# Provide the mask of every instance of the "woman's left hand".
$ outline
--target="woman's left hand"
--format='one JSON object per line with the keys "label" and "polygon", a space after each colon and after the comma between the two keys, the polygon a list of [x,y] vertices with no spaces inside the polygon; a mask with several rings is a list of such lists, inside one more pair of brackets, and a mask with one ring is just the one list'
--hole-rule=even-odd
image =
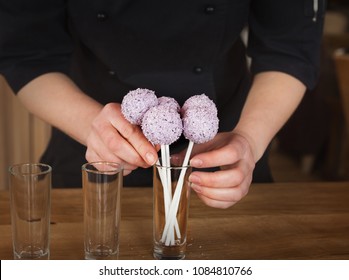
{"label": "woman's left hand", "polygon": [[252,149],[248,141],[242,135],[232,132],[218,133],[215,138],[208,143],[194,145],[193,154],[195,155],[191,158],[190,165],[196,168],[205,168],[220,167],[220,170],[212,172],[195,171],[190,175],[189,180],[192,188],[206,205],[217,208],[227,208],[233,205],[239,201],[248,193],[252,178],[255,163]]}

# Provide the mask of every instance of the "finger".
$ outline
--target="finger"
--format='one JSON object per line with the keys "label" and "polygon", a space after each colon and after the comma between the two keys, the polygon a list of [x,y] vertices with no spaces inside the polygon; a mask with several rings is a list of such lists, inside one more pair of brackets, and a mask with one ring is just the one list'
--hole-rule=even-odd
{"label": "finger", "polygon": [[232,206],[238,202],[219,201],[212,199],[211,199],[200,194],[197,194],[200,199],[201,200],[208,206],[215,208],[224,209],[226,209]]}
{"label": "finger", "polygon": [[245,172],[237,167],[233,169],[223,170],[211,172],[207,172],[195,171],[190,174],[189,179],[191,183],[199,185],[208,187],[221,188],[225,188],[238,185],[243,181],[245,176]]}
{"label": "finger", "polygon": [[[173,162],[178,162],[182,163],[183,162],[185,157],[187,153],[188,148],[186,148],[177,153],[171,155],[171,160],[175,161]],[[191,157],[197,153],[199,152],[197,151],[207,151],[207,149],[203,149],[203,150],[200,148],[198,150],[198,146],[205,146],[205,144],[200,144],[198,145],[194,144],[192,148],[191,152],[189,156]]]}
{"label": "finger", "polygon": [[236,149],[229,148],[229,146],[224,146],[224,147],[214,150],[198,154],[192,157],[190,161],[190,165],[194,167],[201,168],[207,168],[221,166],[230,164],[234,163],[240,159],[241,157],[239,153]]}
{"label": "finger", "polygon": [[195,171],[190,174],[189,179],[190,182],[196,184],[208,187],[224,188],[227,187],[240,185],[244,181],[246,176],[251,176],[253,170],[253,166],[250,166],[247,161],[241,160],[235,164],[221,167],[223,168],[218,171],[210,172]]}
{"label": "finger", "polygon": [[242,158],[252,159],[252,156],[249,143],[248,144],[247,140],[239,135],[226,132],[227,133],[220,133],[212,140],[206,143],[198,145],[195,156],[193,156],[190,163],[193,167],[204,168],[209,167],[222,166],[232,164],[236,162]]}
{"label": "finger", "polygon": [[[118,106],[114,104],[109,104],[104,107],[102,116],[101,114],[98,119],[93,122],[92,127],[91,137],[89,137],[87,146],[90,147],[99,152],[97,153],[103,158],[107,157],[108,154],[113,154],[119,157],[124,161],[132,164],[137,166],[146,167],[150,167],[143,159],[129,142],[120,135],[118,130],[112,125],[111,120],[117,119],[117,114]],[[120,120],[125,122],[124,118],[120,116]],[[133,126],[126,121],[131,128]]]}
{"label": "finger", "polygon": [[96,151],[89,148],[86,150],[85,157],[88,162],[106,161],[118,163],[122,165],[123,166],[124,174],[125,175],[126,175],[130,174],[133,170],[137,169],[138,166],[130,164],[122,160],[118,157],[114,155],[111,153],[106,153],[105,156],[103,156],[99,155]]}
{"label": "finger", "polygon": [[[121,163],[123,166],[124,170],[130,170],[130,171],[134,170],[138,168],[138,166],[134,164],[131,164],[110,151],[107,148],[99,137],[94,137],[92,143],[93,141],[93,145],[90,140],[90,145],[88,146],[86,150],[85,157],[89,162],[98,161],[108,161],[112,162]],[[98,146],[98,149],[93,148]]]}
{"label": "finger", "polygon": [[248,188],[245,182],[238,186],[227,188],[220,188],[206,187],[194,184],[191,184],[191,188],[197,193],[210,199],[219,201],[230,202],[237,202],[243,198],[247,193],[248,192]]}
{"label": "finger", "polygon": [[[174,156],[179,159],[184,158],[187,150],[187,148],[186,148],[182,150],[177,153],[176,153],[170,156],[172,157]],[[191,154],[192,156],[198,153],[198,146],[201,146],[201,143],[200,145],[196,144],[194,144],[192,150]],[[199,152],[201,150],[200,148]],[[205,151],[204,149],[203,151]]]}
{"label": "finger", "polygon": [[247,195],[252,178],[246,178],[241,185],[235,187],[227,188],[213,188],[205,187],[193,184],[191,184],[191,188],[196,192],[198,196],[206,205],[217,208],[226,208],[231,206],[235,204]]}
{"label": "finger", "polygon": [[95,148],[99,153],[100,156],[105,157],[112,156],[116,156],[123,161],[128,163],[132,165],[143,167],[149,167],[148,163],[146,163],[140,155],[134,148],[131,144],[122,137],[120,135],[112,126],[111,129],[104,129],[100,131],[101,138],[97,136],[93,144]]}
{"label": "finger", "polygon": [[148,165],[153,165],[157,160],[157,154],[156,150],[151,143],[147,140],[142,132],[139,127],[130,123],[122,116],[120,104],[114,104],[115,108],[114,107],[115,117],[111,119],[112,125],[118,130],[122,137],[126,139],[134,148]]}
{"label": "finger", "polygon": [[87,144],[88,150],[94,151],[100,157],[106,160],[113,161],[117,158],[122,160],[123,162],[128,163],[132,165],[139,166],[146,165],[146,164],[139,155],[127,141],[121,137],[117,131],[109,124],[106,122],[94,127],[93,126],[94,131],[88,139]]}

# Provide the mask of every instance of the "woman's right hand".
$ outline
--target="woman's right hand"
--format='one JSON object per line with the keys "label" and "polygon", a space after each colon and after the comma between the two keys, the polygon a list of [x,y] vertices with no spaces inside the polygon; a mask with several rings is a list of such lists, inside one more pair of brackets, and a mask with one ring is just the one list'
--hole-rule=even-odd
{"label": "woman's right hand", "polygon": [[110,103],[105,105],[100,112],[92,122],[90,131],[86,140],[87,151],[86,152],[86,158],[88,162],[99,161],[109,161],[121,163],[124,169],[124,175],[128,175],[134,170],[139,167],[147,168],[153,165],[157,160],[157,152],[153,145],[145,138],[139,126],[133,125],[125,119],[121,112],[121,105],[118,103]]}
{"label": "woman's right hand", "polygon": [[121,112],[121,106],[117,103],[110,103],[104,106],[81,91],[69,77],[61,73],[48,73],[40,76],[31,81],[17,93],[21,101],[29,111],[41,119],[62,131],[78,142],[86,146],[87,150],[85,156],[88,162],[103,160],[117,162],[123,164],[125,176],[138,167],[148,167],[154,164],[157,160],[157,151],[145,137],[139,127],[131,124],[125,119]]}

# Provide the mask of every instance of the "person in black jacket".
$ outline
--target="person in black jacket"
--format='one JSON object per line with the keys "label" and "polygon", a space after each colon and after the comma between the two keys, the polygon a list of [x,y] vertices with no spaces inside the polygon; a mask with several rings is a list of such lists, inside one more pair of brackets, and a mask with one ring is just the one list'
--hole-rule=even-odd
{"label": "person in black jacket", "polygon": [[[325,0],[296,0],[288,1],[266,0],[234,1],[229,0],[211,1],[168,1],[154,0],[150,1],[34,0],[0,0],[0,71],[19,98],[30,111],[53,126],[51,140],[41,160],[53,166],[53,186],[58,187],[75,187],[81,185],[80,167],[86,161],[108,160],[123,163],[126,186],[151,185],[151,167],[158,158],[157,150],[146,140],[139,127],[129,124],[120,113],[120,104],[124,95],[130,90],[137,88],[147,88],[155,91],[158,96],[171,96],[181,104],[192,95],[205,93],[217,104],[220,122],[219,133],[212,141],[195,146],[190,164],[199,169],[191,174],[190,179],[192,188],[207,205],[220,208],[230,207],[247,194],[251,183],[272,181],[267,162],[268,145],[299,104],[306,89],[315,87],[318,74],[320,45],[325,9]],[[185,149],[187,141],[182,139],[170,146],[173,152],[178,153]],[[240,34],[246,26],[249,34],[247,48],[242,42]],[[251,68],[246,65],[246,54],[251,58]],[[219,168],[213,171],[205,168]]]}

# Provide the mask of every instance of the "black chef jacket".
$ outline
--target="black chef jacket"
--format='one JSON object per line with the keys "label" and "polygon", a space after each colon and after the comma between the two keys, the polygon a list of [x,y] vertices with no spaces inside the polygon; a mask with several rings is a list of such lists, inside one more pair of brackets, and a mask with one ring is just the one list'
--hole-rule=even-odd
{"label": "black chef jacket", "polygon": [[[163,0],[135,1],[127,0],[50,0],[0,0],[0,72],[7,80],[14,92],[18,92],[24,85],[41,74],[52,72],[62,72],[70,76],[83,91],[103,104],[122,101],[123,96],[130,90],[140,87],[154,90],[158,96],[172,96],[181,104],[190,96],[204,93],[217,103],[220,122],[219,131],[232,130],[237,122],[249,88],[252,75],[264,71],[281,71],[296,77],[309,88],[314,87],[318,73],[319,49],[325,9],[325,0],[218,0],[214,1],[200,0]],[[86,148],[53,127],[51,139],[41,161],[53,166],[53,186],[68,187],[81,185],[81,166],[85,161]],[[151,169],[140,169],[125,177],[125,185],[151,185]],[[267,164],[267,159],[265,155],[257,164],[254,176],[254,182],[271,181]],[[252,59],[251,72],[246,65],[246,49],[240,38],[243,27],[248,27],[249,33],[247,53]],[[173,151],[186,147],[187,141],[182,139],[170,146]]]}

